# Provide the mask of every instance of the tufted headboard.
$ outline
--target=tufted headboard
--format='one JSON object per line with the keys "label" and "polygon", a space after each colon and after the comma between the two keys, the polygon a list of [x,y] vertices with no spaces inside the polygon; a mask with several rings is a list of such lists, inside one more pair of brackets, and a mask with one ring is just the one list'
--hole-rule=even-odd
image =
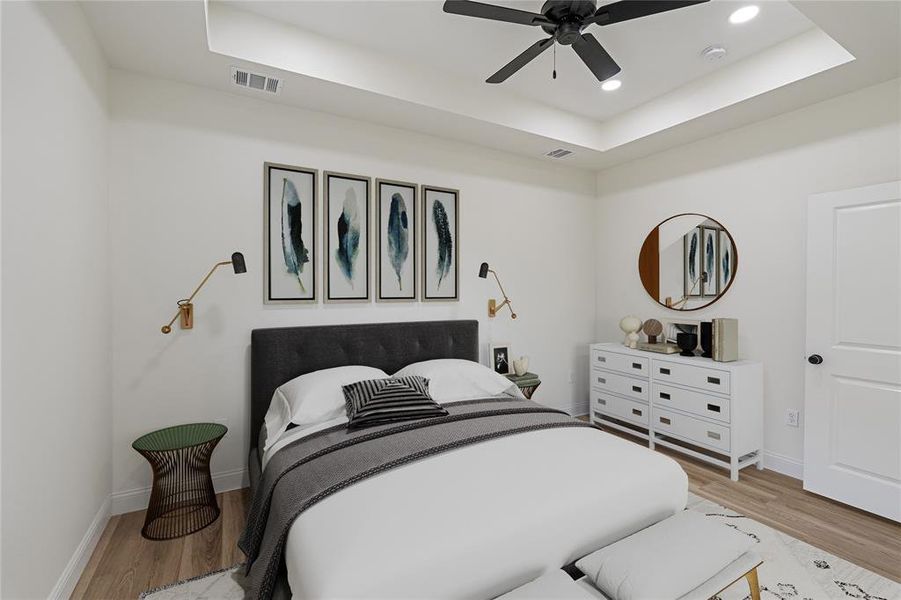
{"label": "tufted headboard", "polygon": [[347,365],[365,365],[379,368],[390,374],[411,363],[438,358],[456,358],[478,361],[478,322],[474,320],[456,320],[370,324],[272,328],[252,330],[251,339],[251,405],[250,432],[251,448],[257,447],[259,433],[273,394],[277,387],[298,376],[318,370]]}

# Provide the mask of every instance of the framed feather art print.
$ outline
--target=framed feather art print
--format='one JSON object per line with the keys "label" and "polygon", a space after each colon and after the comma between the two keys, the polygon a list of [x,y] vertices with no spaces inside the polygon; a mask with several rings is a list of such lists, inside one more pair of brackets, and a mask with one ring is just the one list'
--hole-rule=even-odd
{"label": "framed feather art print", "polygon": [[264,298],[265,304],[312,303],[317,301],[316,276],[316,247],[317,188],[318,170],[266,162],[264,166]]}
{"label": "framed feather art print", "polygon": [[459,300],[458,288],[459,284],[458,264],[459,252],[459,190],[425,186],[421,188],[422,205],[423,239],[423,289],[422,300],[427,301],[446,301]]}
{"label": "framed feather art print", "polygon": [[380,302],[399,301],[415,301],[417,296],[417,274],[416,265],[417,243],[417,184],[380,179],[375,182],[376,192],[375,210],[376,214],[376,300]]}
{"label": "framed feather art print", "polygon": [[370,253],[370,177],[330,172],[324,172],[324,216],[325,242],[324,251],[326,302],[370,301]]}

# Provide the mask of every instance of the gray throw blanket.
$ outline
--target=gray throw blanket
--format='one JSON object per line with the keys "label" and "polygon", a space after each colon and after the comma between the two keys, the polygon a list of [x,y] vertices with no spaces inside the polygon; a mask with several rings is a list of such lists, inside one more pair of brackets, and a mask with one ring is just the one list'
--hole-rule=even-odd
{"label": "gray throw blanket", "polygon": [[563,412],[522,399],[496,398],[447,404],[448,415],[349,431],[342,424],[306,436],[279,450],[269,461],[258,484],[239,545],[247,557],[245,598],[270,600],[282,564],[284,547],[291,525],[301,513],[325,498],[357,482],[402,465],[437,454],[479,442],[524,432],[561,427],[591,427],[588,423],[576,420]]}

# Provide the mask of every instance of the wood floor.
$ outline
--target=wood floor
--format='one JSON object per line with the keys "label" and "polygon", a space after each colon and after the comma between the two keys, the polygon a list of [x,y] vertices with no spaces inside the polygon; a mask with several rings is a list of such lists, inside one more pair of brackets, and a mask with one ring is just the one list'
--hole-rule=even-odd
{"label": "wood floor", "polygon": [[[689,476],[691,491],[893,580],[901,582],[901,525],[806,492],[802,488],[800,481],[768,470],[759,471],[752,467],[742,471],[740,481],[733,484],[725,471],[663,449],[664,453],[678,460]],[[157,542],[146,540],[139,535],[145,514],[138,512],[112,517],[98,545],[73,594],[74,599],[134,599],[143,591],[234,565],[244,558],[236,546],[244,520],[245,509],[249,501],[246,489],[218,495],[223,514],[215,523],[198,533],[171,541]]]}

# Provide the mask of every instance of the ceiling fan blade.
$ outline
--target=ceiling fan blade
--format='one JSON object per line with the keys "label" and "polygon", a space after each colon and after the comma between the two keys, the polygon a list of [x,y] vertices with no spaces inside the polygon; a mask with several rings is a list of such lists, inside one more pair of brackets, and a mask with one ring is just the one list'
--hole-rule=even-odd
{"label": "ceiling fan blade", "polygon": [[621,0],[600,7],[593,16],[585,21],[585,25],[595,23],[603,26],[639,18],[707,2],[710,0]]}
{"label": "ceiling fan blade", "polygon": [[486,80],[487,83],[497,84],[503,82],[548,48],[552,46],[555,38],[551,37],[539,41],[532,45]]}
{"label": "ceiling fan blade", "polygon": [[548,18],[541,14],[468,0],[445,0],[443,10],[447,13],[493,20],[533,26],[546,25],[555,25]]}
{"label": "ceiling fan blade", "polygon": [[572,46],[578,55],[600,82],[615,76],[622,69],[591,34],[583,34]]}

